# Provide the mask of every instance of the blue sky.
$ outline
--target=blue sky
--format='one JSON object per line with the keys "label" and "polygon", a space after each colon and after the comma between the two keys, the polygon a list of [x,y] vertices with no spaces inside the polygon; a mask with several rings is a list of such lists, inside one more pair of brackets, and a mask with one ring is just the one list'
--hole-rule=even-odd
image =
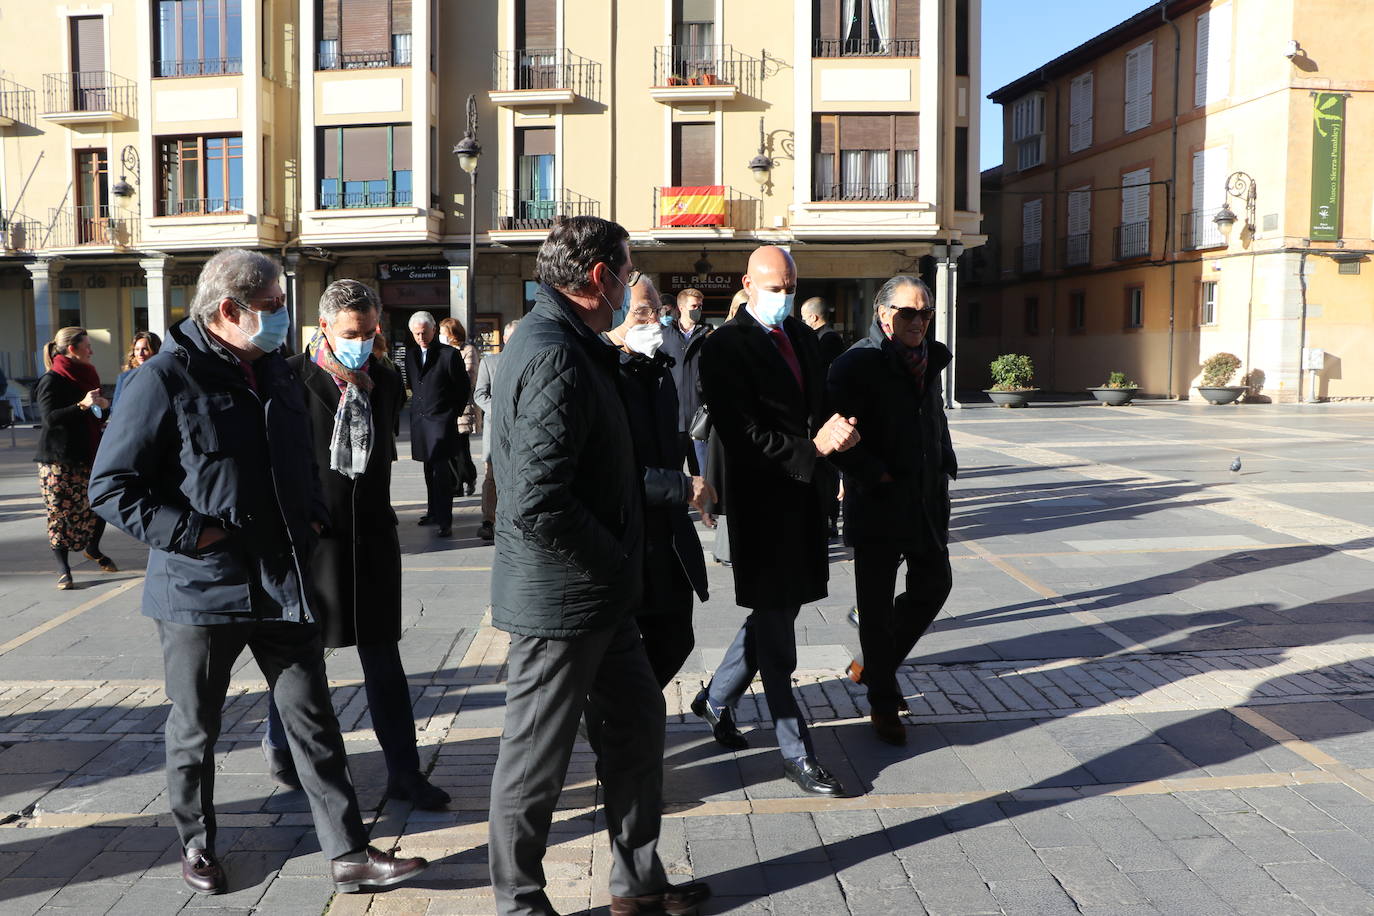
{"label": "blue sky", "polygon": [[[982,7],[982,87],[984,96],[1150,6],[1150,0],[1041,0],[1035,3],[1024,0],[984,0]],[[981,102],[981,135],[980,168],[985,169],[1000,164],[1002,157],[1001,108],[984,98]]]}

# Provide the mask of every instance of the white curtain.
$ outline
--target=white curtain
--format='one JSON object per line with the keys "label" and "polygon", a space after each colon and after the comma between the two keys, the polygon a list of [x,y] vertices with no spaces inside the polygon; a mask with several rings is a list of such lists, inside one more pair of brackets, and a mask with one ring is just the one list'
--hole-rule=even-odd
{"label": "white curtain", "polygon": [[899,150],[897,162],[897,189],[896,198],[901,199],[917,199],[917,152],[913,150]]}
{"label": "white curtain", "polygon": [[835,196],[834,181],[834,155],[829,153],[817,153],[815,160],[815,195],[812,200],[828,200]]}
{"label": "white curtain", "polygon": [[853,37],[855,15],[857,0],[842,0],[841,11],[841,39],[848,39]]}
{"label": "white curtain", "polygon": [[869,172],[867,178],[867,199],[881,199],[888,196],[888,183],[890,179],[890,150],[875,150],[869,152]]}
{"label": "white curtain", "polygon": [[889,0],[871,0],[870,6],[877,39],[881,42],[887,40],[890,35],[891,6]]}
{"label": "white curtain", "polygon": [[860,150],[844,150],[841,154],[841,181],[842,185],[841,194],[842,199],[862,199],[862,195],[866,186],[867,171],[866,166],[866,151]]}

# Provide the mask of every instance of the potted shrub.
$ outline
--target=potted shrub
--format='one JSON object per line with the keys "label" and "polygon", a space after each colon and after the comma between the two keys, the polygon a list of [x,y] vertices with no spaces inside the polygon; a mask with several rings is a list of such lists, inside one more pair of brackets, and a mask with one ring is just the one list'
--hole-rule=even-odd
{"label": "potted shrub", "polygon": [[1030,395],[1038,389],[1031,386],[1034,372],[1032,360],[1027,356],[1015,354],[1004,354],[993,361],[990,365],[993,386],[985,391],[994,403],[1003,407],[1023,407],[1027,405]]}
{"label": "potted shrub", "polygon": [[1099,402],[1109,406],[1121,406],[1130,404],[1138,390],[1136,383],[1128,379],[1125,373],[1117,371],[1111,371],[1107,381],[1101,386],[1088,389]]}
{"label": "potted shrub", "polygon": [[1202,363],[1202,378],[1196,388],[1200,395],[1211,404],[1218,405],[1235,402],[1248,389],[1244,386],[1232,386],[1228,384],[1241,365],[1240,359],[1233,354],[1222,352],[1213,355]]}

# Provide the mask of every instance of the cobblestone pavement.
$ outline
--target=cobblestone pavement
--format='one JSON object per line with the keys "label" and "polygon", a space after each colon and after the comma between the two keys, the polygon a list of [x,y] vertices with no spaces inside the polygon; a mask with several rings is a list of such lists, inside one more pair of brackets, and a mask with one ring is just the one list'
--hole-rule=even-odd
{"label": "cobblestone pavement", "polygon": [[[867,725],[864,693],[839,674],[858,640],[844,619],[853,599],[852,567],[843,548],[833,550],[831,597],[800,614],[798,684],[822,758],[856,794],[843,800],[802,797],[782,778],[761,691],[746,697],[739,714],[753,747],[735,755],[719,748],[685,707],[739,625],[727,569],[712,567],[712,600],[696,610],[697,649],[670,690],[662,855],[674,877],[709,879],[718,894],[703,913],[898,914],[1374,913],[1374,474],[1367,458],[1374,406],[1245,406],[1145,403],[1125,410],[1061,404],[1014,412],[972,408],[952,415],[963,472],[955,490],[954,595],[901,674],[912,713],[907,749],[878,744]],[[356,655],[345,649],[328,662],[356,781],[376,842],[435,860],[422,880],[382,894],[333,897],[303,797],[267,780],[257,744],[265,712],[262,676],[243,658],[227,702],[216,791],[232,894],[197,898],[182,885],[163,781],[161,660],[152,625],[138,614],[144,551],[117,532],[105,544],[125,572],[109,576],[81,563],[75,592],[54,591],[27,430],[12,449],[0,438],[0,913],[489,914],[485,848],[487,795],[502,719],[505,639],[485,616],[491,550],[474,539],[476,500],[460,500],[455,539],[443,543],[415,525],[424,496],[417,465],[398,464],[396,493],[405,553],[405,642],[425,767],[456,799],[448,812],[422,813],[380,797],[385,771],[367,716]],[[577,747],[546,860],[551,894],[562,912],[605,912],[607,855],[590,750]]]}

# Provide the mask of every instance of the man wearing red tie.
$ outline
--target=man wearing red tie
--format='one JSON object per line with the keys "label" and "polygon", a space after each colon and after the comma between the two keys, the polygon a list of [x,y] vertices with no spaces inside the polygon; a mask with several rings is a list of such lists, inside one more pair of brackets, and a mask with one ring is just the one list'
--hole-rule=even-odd
{"label": "man wearing red tie", "polygon": [[824,414],[825,376],[815,334],[792,314],[797,269],[788,252],[770,245],[753,252],[743,281],[749,304],[703,343],[700,367],[702,394],[713,423],[713,454],[723,458],[710,473],[730,522],[728,530],[737,604],[751,610],[711,681],[694,699],[692,711],[711,725],[716,742],[735,751],[749,744],[734,724],[733,710],[757,672],[761,676],[784,764],[784,774],[807,793],[836,796],[845,790],[817,761],[790,680],[796,665],[795,621],[802,605],[825,598],[828,592],[828,522],[823,489],[834,476],[823,472],[826,456],[852,448],[860,439],[852,420]]}

